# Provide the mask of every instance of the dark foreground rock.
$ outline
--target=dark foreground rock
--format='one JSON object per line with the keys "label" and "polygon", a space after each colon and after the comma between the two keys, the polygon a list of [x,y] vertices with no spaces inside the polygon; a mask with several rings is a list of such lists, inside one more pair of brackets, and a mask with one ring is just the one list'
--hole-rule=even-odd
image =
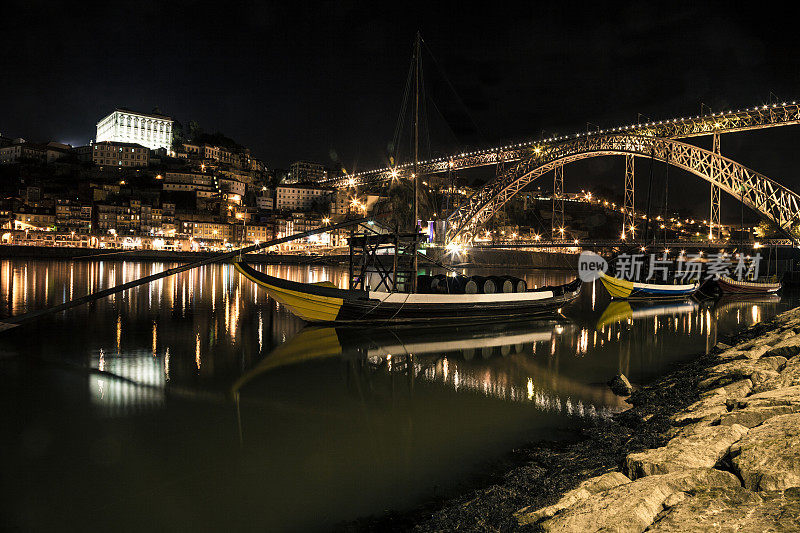
{"label": "dark foreground rock", "polygon": [[633,388],[627,377],[623,374],[619,374],[609,381],[608,384],[610,388],[615,395],[622,396],[630,396],[633,390]]}

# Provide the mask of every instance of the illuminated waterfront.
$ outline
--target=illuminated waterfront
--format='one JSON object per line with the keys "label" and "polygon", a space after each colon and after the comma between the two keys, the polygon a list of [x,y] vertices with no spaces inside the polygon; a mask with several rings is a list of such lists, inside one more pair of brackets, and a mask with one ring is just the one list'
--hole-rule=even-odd
{"label": "illuminated waterfront", "polygon": [[[611,304],[601,285],[585,285],[579,303],[564,311],[568,319],[559,323],[521,323],[429,328],[363,329],[309,328],[236,274],[232,265],[215,265],[191,271],[3,333],[0,343],[4,425],[12,437],[4,443],[4,480],[20,480],[19,484],[4,483],[3,515],[27,529],[54,529],[66,514],[85,529],[316,529],[389,509],[404,510],[430,497],[449,493],[513,448],[534,440],[567,438],[574,429],[625,406],[603,383],[623,371],[635,383],[644,383],[666,372],[674,363],[708,349],[720,338],[789,307],[777,297],[712,303],[685,302],[654,306]],[[0,262],[0,312],[4,317],[40,308],[168,268],[170,263],[5,261]],[[300,281],[346,283],[344,268],[265,265],[268,272]],[[520,271],[531,287],[564,282],[572,276],[567,272]]]}

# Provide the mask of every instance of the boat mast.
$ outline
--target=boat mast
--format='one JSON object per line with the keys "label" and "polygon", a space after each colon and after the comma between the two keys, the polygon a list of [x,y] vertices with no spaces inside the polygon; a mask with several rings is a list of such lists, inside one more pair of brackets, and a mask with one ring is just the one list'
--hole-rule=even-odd
{"label": "boat mast", "polygon": [[414,138],[413,183],[413,239],[413,251],[412,293],[417,291],[418,260],[417,253],[417,242],[419,231],[418,222],[419,218],[418,189],[419,178],[418,173],[419,124],[419,102],[420,80],[420,45],[421,37],[419,32],[417,32],[415,41],[414,52],[414,69],[415,89],[414,112]]}

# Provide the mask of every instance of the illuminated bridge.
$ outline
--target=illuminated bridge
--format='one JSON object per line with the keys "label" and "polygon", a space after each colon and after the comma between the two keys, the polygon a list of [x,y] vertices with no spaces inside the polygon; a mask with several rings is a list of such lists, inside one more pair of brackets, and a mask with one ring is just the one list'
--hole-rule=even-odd
{"label": "illuminated bridge", "polygon": [[[505,169],[471,197],[448,217],[447,242],[472,240],[481,226],[518,192],[547,172],[554,170],[553,237],[563,225],[563,165],[587,158],[614,155],[624,156],[626,161],[622,237],[634,233],[634,161],[636,157],[654,158],[687,171],[711,183],[710,240],[719,238],[720,210],[720,190],[732,195],[749,207],[775,223],[786,233],[800,217],[800,196],[765,176],[721,155],[720,138],[721,134],[800,124],[800,104],[784,102],[743,109],[629,125],[467,152],[420,162],[417,169],[420,175],[433,174],[499,164]],[[324,184],[342,188],[380,185],[394,179],[411,178],[412,164],[405,164],[330,178]],[[705,150],[678,140],[705,135],[713,136],[712,151]]]}

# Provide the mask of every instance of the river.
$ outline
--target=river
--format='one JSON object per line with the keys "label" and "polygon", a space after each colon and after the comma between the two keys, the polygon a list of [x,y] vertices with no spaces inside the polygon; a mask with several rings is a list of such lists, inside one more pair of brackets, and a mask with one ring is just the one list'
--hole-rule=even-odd
{"label": "river", "polygon": [[[29,530],[75,529],[90,530],[326,530],[359,517],[409,509],[425,501],[466,489],[474,478],[515,447],[532,441],[568,439],[579,428],[626,406],[603,383],[620,371],[640,385],[660,376],[676,363],[709,349],[720,339],[797,304],[781,297],[699,303],[691,301],[652,306],[611,303],[601,284],[585,284],[580,299],[565,310],[561,321],[450,325],[446,327],[361,328],[308,328],[226,264],[207,266],[0,333],[0,395],[2,399],[2,514],[4,525]],[[1,260],[0,265],[0,315],[7,316],[45,307],[168,268],[164,263]],[[263,266],[269,273],[296,280],[346,283],[345,270],[336,267]],[[568,272],[527,270],[515,272],[531,287],[564,282],[572,277]]]}

